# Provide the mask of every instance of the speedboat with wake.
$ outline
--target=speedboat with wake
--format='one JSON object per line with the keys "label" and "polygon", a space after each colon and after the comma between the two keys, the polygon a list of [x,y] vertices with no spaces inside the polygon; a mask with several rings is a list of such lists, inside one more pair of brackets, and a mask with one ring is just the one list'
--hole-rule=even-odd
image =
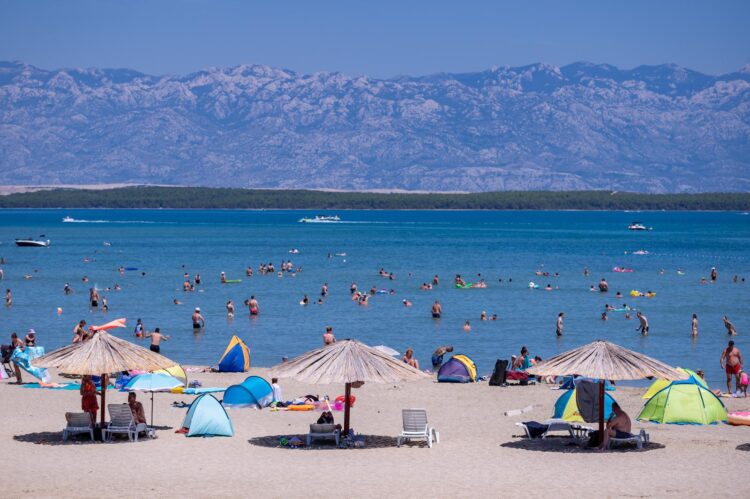
{"label": "speedboat with wake", "polygon": [[15,245],[23,247],[46,247],[50,245],[50,240],[37,240],[29,238],[27,239],[15,239]]}
{"label": "speedboat with wake", "polygon": [[340,217],[336,215],[330,216],[326,216],[318,215],[312,218],[304,217],[299,220],[300,223],[333,223],[341,221]]}

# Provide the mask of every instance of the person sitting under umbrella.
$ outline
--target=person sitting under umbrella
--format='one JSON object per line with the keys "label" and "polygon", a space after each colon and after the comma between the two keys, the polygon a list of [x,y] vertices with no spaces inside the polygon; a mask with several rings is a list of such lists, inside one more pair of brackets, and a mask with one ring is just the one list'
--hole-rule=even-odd
{"label": "person sitting under umbrella", "polygon": [[632,423],[630,417],[621,408],[618,403],[614,402],[612,406],[612,416],[608,422],[599,448],[603,450],[607,448],[609,443],[609,438],[626,438],[631,437]]}
{"label": "person sitting under umbrella", "polygon": [[[324,411],[318,419],[316,424],[335,424],[333,415],[331,411]],[[336,429],[341,430],[341,426],[340,424],[336,424]]]}
{"label": "person sitting under umbrella", "polygon": [[145,424],[146,422],[145,412],[142,404],[136,400],[136,393],[131,391],[128,395],[128,404],[130,408],[133,415],[133,418],[136,424],[143,423]]}

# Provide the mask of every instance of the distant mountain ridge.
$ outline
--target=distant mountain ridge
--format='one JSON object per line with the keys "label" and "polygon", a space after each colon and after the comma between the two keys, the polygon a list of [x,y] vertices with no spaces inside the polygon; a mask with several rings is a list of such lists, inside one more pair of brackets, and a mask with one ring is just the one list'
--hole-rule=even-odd
{"label": "distant mountain ridge", "polygon": [[306,75],[261,65],[213,68],[183,76],[153,76],[126,69],[65,69],[48,71],[18,62],[0,62],[0,184],[126,183],[271,188],[348,189],[397,189],[431,191],[569,190],[608,189],[644,192],[750,191],[750,66],[726,75],[712,76],[673,65],[641,66],[628,70],[604,64],[576,63],[561,67],[544,64],[496,68],[480,72],[380,79],[323,72]]}

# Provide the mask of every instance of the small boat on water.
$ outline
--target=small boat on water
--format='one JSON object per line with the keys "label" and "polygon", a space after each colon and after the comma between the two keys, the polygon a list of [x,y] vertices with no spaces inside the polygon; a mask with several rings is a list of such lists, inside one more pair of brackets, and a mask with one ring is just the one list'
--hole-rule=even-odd
{"label": "small boat on water", "polygon": [[300,223],[332,223],[341,221],[340,217],[336,215],[328,216],[316,215],[314,218],[304,217],[299,220]]}
{"label": "small boat on water", "polygon": [[74,222],[75,220],[75,219],[69,216],[65,216],[62,220],[62,221],[67,223]]}
{"label": "small boat on water", "polygon": [[50,240],[37,240],[29,238],[30,239],[15,239],[15,245],[23,247],[46,247],[50,245]]}
{"label": "small boat on water", "polygon": [[644,231],[653,230],[653,228],[649,227],[647,227],[639,222],[633,222],[628,226],[628,230],[635,231]]}

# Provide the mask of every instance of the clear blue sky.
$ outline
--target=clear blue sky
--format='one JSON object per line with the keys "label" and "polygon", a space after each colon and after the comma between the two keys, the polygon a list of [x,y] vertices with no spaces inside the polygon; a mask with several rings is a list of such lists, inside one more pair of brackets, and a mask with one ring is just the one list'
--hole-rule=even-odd
{"label": "clear blue sky", "polygon": [[622,67],[670,62],[708,73],[732,72],[750,62],[750,0],[658,0],[532,1],[471,0],[441,1],[342,0],[338,1],[164,0],[75,1],[53,0],[0,0],[0,60],[18,60],[49,69],[64,67],[127,67],[154,74],[181,74],[207,67],[255,63],[292,69],[299,72],[334,71],[379,77],[482,70],[498,64],[514,66],[540,62],[562,65],[581,60],[610,63]]}

